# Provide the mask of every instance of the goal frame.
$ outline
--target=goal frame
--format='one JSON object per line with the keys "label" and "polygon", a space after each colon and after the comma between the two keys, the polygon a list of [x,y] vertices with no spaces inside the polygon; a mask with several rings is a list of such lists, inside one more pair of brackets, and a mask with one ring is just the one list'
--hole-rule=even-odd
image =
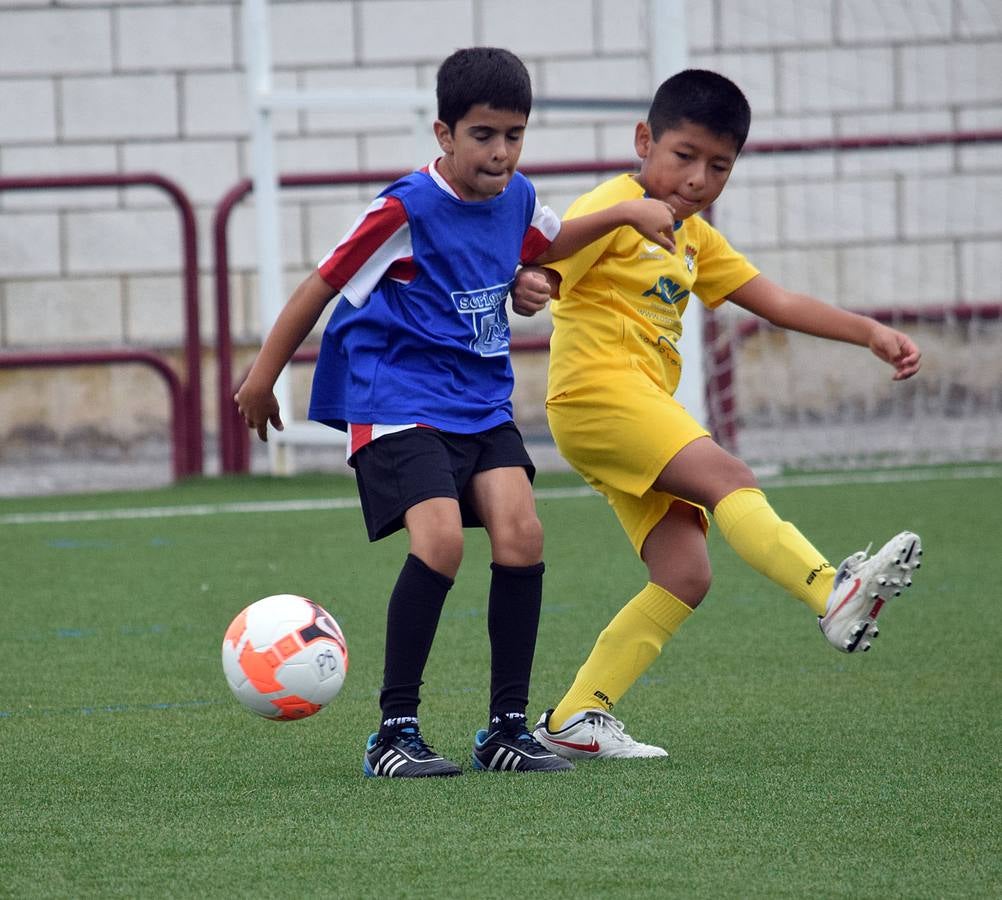
{"label": "goal frame", "polygon": [[[431,125],[437,108],[433,90],[337,89],[318,91],[279,90],[274,87],[268,0],[243,0],[242,13],[244,59],[246,71],[248,108],[251,124],[251,158],[261,339],[262,343],[278,316],[285,299],[282,281],[282,245],[279,221],[279,178],[276,161],[273,116],[279,110],[349,110],[368,109],[397,110],[413,118],[414,159],[434,156]],[[315,444],[345,445],[345,434],[328,427],[294,419],[290,373],[287,365],[276,382],[275,393],[283,413],[284,431],[270,431],[268,443],[269,467],[273,474],[291,474],[295,468],[292,446]],[[646,7],[651,36],[650,66],[656,86],[663,74],[685,68],[687,57],[684,0],[647,0]],[[592,110],[598,108],[636,109],[645,114],[650,99],[632,101],[601,98],[536,98],[533,105],[568,110]],[[683,401],[699,420],[705,420],[705,391],[701,374],[687,383]],[[702,321],[698,312],[687,320],[681,351],[697,354],[702,344]]]}

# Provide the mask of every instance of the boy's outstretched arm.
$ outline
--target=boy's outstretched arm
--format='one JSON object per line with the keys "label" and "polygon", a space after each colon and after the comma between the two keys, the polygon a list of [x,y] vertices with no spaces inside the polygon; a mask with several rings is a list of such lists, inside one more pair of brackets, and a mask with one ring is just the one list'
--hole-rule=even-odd
{"label": "boy's outstretched arm", "polygon": [[835,307],[809,295],[790,292],[760,274],[729,294],[730,301],[777,326],[825,338],[868,347],[874,355],[894,367],[893,380],[903,380],[915,374],[920,368],[921,354],[917,346],[908,336],[869,317]]}
{"label": "boy's outstretched arm", "polygon": [[673,234],[675,217],[675,211],[667,202],[650,198],[622,201],[607,208],[578,217],[563,220],[558,235],[547,249],[532,262],[542,264],[566,258],[618,227],[631,226],[648,239],[674,253],[675,247]]}
{"label": "boy's outstretched arm", "polygon": [[267,441],[267,426],[269,422],[278,430],[283,430],[278,401],[274,394],[274,385],[279,375],[296,350],[313,328],[327,304],[336,292],[315,270],[295,290],[270,331],[247,377],[233,398],[249,428],[255,429],[262,441]]}

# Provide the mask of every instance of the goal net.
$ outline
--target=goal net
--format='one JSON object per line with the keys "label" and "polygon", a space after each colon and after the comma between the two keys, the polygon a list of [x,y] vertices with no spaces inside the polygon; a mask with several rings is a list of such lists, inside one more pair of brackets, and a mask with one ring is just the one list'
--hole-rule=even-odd
{"label": "goal net", "polygon": [[704,324],[704,361],[710,424],[719,441],[754,466],[808,469],[1002,460],[1002,132],[969,132],[749,145],[712,215],[714,223],[767,276],[792,290],[810,293],[842,307],[871,315],[911,335],[923,352],[923,367],[915,378],[894,383],[891,369],[866,350],[775,328],[726,303]]}

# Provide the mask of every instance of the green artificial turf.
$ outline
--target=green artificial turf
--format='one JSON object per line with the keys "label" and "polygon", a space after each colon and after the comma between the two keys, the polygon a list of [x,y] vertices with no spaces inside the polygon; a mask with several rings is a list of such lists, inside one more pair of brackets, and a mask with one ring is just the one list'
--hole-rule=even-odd
{"label": "green artificial turf", "polygon": [[[465,561],[445,609],[425,679],[421,722],[427,738],[466,769],[462,778],[411,782],[362,778],[364,740],[377,723],[386,599],[407,548],[403,535],[369,546],[357,507],[248,511],[235,503],[354,497],[348,479],[311,477],[201,479],[160,491],[0,501],[0,897],[510,897],[528,893],[544,897],[991,897],[1000,895],[1000,616],[1002,488],[998,479],[933,477],[904,483],[770,487],[772,503],[835,561],[907,527],[921,534],[927,552],[912,589],[884,610],[881,635],[870,654],[845,656],[828,647],[808,610],[746,567],[711,529],[714,583],[710,596],[616,709],[632,734],[668,748],[670,759],[583,763],[564,776],[475,774],[468,760],[473,733],[486,724],[488,546],[482,533],[468,531]],[[608,618],[644,583],[644,573],[604,501],[593,496],[552,496],[552,488],[579,485],[573,476],[539,478],[547,568],[530,715],[556,703]],[[221,673],[219,644],[230,618],[258,597],[287,592],[307,595],[331,609],[348,636],[351,670],[333,706],[305,721],[279,724],[248,715],[231,696]],[[109,511],[166,508],[181,514],[112,519]],[[103,512],[84,521],[51,513]]]}

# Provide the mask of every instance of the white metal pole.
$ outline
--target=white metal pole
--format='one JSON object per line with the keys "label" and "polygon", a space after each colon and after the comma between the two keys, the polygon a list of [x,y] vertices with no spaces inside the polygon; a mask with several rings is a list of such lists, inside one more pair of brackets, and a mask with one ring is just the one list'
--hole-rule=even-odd
{"label": "white metal pole", "polygon": [[[652,93],[665,79],[688,66],[688,48],[684,0],[648,0],[651,40]],[[703,306],[694,298],[687,305],[684,315],[684,328],[679,347],[684,363],[683,376],[675,396],[699,422],[705,425],[707,421],[703,340]]]}
{"label": "white metal pole", "polygon": [[417,99],[413,108],[413,138],[414,154],[413,158],[415,167],[422,166],[438,156],[441,151],[434,136],[433,123],[436,117],[437,111],[434,101],[434,95],[427,95],[427,99],[423,102]]}
{"label": "white metal pole", "polygon": [[[262,340],[278,317],[283,301],[282,254],[277,170],[275,156],[272,110],[268,101],[272,91],[272,64],[267,0],[243,0],[244,51],[249,109],[251,118],[251,157],[259,281],[258,287]],[[287,472],[290,466],[287,444],[273,431],[268,442],[271,471],[281,473]],[[284,416],[291,417],[292,411],[288,367],[275,384],[275,392]]]}

